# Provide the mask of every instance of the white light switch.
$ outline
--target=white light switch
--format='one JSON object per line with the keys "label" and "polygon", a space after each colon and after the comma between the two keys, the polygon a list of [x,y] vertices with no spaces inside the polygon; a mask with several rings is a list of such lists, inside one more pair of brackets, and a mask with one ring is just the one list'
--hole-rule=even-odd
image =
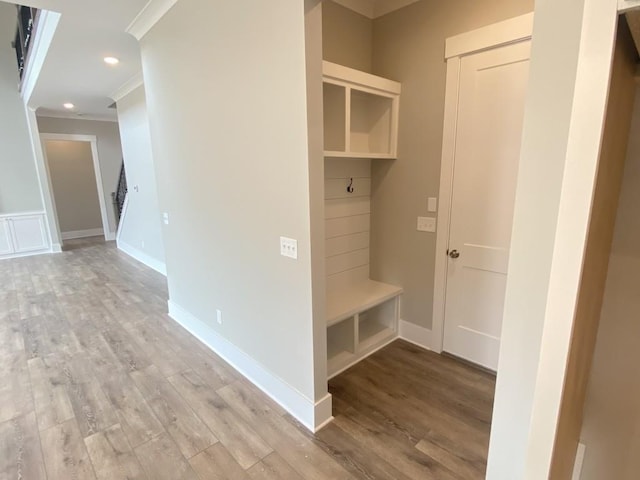
{"label": "white light switch", "polygon": [[164,212],[163,215],[163,221],[165,225],[168,225],[169,223],[169,214],[166,212]]}
{"label": "white light switch", "polygon": [[437,198],[435,197],[429,197],[428,200],[428,211],[431,212],[436,212],[437,210]]}
{"label": "white light switch", "polygon": [[417,230],[427,232],[436,232],[436,218],[432,217],[417,217]]}
{"label": "white light switch", "polygon": [[280,251],[281,255],[290,258],[297,259],[297,240],[285,237],[280,237]]}

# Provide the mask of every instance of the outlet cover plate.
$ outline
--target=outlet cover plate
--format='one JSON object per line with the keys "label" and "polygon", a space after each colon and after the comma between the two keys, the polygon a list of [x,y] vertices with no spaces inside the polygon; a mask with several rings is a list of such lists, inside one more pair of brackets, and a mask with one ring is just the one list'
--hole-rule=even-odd
{"label": "outlet cover plate", "polygon": [[436,232],[436,218],[432,217],[417,217],[417,230],[427,232]]}
{"label": "outlet cover plate", "polygon": [[280,253],[282,256],[287,257],[294,259],[298,259],[297,246],[297,240],[286,237],[280,237]]}

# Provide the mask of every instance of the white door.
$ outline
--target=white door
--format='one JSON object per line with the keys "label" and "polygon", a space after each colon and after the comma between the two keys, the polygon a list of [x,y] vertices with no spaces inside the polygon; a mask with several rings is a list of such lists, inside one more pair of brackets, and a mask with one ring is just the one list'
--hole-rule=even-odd
{"label": "white door", "polygon": [[462,57],[460,65],[459,90],[449,240],[445,310],[445,322],[443,350],[493,370],[497,369],[508,262],[526,90],[529,70],[530,40]]}

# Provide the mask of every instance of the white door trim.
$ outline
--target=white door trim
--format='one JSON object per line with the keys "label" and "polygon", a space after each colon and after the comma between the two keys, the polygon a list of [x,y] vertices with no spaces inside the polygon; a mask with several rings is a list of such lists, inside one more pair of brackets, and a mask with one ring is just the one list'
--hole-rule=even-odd
{"label": "white door trim", "polygon": [[447,68],[441,170],[437,224],[435,274],[432,325],[432,350],[439,353],[443,350],[446,286],[448,262],[446,254],[449,240],[453,174],[456,145],[458,96],[459,96],[459,80],[461,57],[475,52],[531,39],[533,24],[533,13],[531,13],[446,39],[446,52]]}
{"label": "white door trim", "polygon": [[[93,164],[98,194],[103,229],[105,240],[113,240],[116,234],[110,230],[108,217],[108,213],[105,199],[97,145],[97,137],[93,135],[63,134],[41,133],[40,137],[43,144],[43,151],[45,159],[47,176],[50,178],[49,166],[46,151],[46,141],[68,141],[89,142],[91,146]],[[57,210],[52,213],[55,215],[58,225],[57,214]]]}

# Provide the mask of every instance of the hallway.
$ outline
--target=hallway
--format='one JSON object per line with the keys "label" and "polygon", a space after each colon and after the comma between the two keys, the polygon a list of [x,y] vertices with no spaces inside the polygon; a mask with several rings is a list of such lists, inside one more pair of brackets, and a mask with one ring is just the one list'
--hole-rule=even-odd
{"label": "hallway", "polygon": [[[0,477],[10,479],[125,479],[280,479],[417,478],[458,479],[483,478],[493,387],[493,377],[398,341],[331,382],[337,420],[314,437],[275,404],[167,316],[165,278],[119,252],[112,243],[84,244],[60,254],[0,261]],[[397,377],[392,369],[401,361],[408,373]]]}

